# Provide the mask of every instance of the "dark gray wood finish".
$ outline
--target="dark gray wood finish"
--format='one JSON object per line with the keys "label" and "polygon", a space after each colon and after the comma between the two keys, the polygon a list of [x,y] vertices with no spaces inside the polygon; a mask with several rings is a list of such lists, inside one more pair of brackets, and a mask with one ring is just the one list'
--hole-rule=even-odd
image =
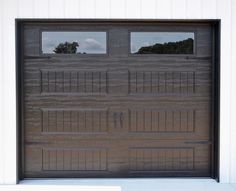
{"label": "dark gray wood finish", "polygon": [[[174,177],[196,176],[207,177],[212,175],[212,106],[212,26],[206,23],[202,24],[148,23],[116,23],[110,24],[96,22],[88,24],[84,23],[64,24],[51,23],[47,24],[24,24],[24,31],[24,120],[24,178],[47,177]],[[107,31],[107,54],[101,55],[41,55],[41,34],[43,30],[56,31]],[[136,55],[130,54],[130,31],[189,31],[195,33],[195,46],[193,55]]]}

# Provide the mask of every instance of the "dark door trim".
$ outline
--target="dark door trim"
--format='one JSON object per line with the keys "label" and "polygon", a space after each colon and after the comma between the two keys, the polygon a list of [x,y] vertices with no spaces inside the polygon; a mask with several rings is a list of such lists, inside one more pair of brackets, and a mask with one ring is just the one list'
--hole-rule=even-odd
{"label": "dark door trim", "polygon": [[23,27],[25,23],[33,23],[37,24],[42,23],[46,23],[50,24],[55,23],[108,23],[139,23],[143,24],[148,23],[164,23],[171,24],[176,23],[183,24],[192,23],[190,24],[207,23],[211,23],[213,27],[213,33],[212,31],[213,41],[213,68],[212,75],[213,80],[212,97],[212,115],[212,135],[213,139],[212,154],[212,177],[218,181],[219,181],[219,166],[220,152],[219,148],[220,138],[220,131],[219,133],[220,125],[220,34],[221,22],[219,19],[215,20],[214,19],[206,20],[168,20],[146,19],[15,19],[15,29],[16,45],[15,49],[16,55],[16,109],[17,124],[16,125],[17,135],[16,140],[17,138],[17,180],[18,182],[23,179],[24,169],[24,127],[24,90],[23,81],[24,77],[23,58],[23,45],[22,47],[24,41],[23,36]]}
{"label": "dark door trim", "polygon": [[219,179],[220,157],[220,58],[221,52],[220,45],[221,41],[220,37],[221,29],[221,22],[222,21],[218,20],[214,23],[213,36],[213,64],[213,81],[212,100],[213,100],[212,105],[212,111],[214,111],[212,114],[212,119],[213,125],[212,123],[213,132],[213,136],[212,134],[213,140],[213,146],[212,151],[214,159],[212,160],[213,162],[213,167],[212,165],[213,171],[213,176],[219,183]]}

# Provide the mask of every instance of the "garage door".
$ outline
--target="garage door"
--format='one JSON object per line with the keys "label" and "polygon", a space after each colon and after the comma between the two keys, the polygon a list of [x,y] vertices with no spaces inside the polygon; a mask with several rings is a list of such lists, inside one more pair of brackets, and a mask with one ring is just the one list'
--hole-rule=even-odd
{"label": "garage door", "polygon": [[47,177],[175,177],[197,176],[206,177],[212,176],[212,145],[212,59],[212,26],[206,23],[190,24],[183,23],[113,22],[33,23],[24,23],[23,30],[23,103],[24,107],[23,126],[24,141],[23,148],[23,175],[28,178]]}

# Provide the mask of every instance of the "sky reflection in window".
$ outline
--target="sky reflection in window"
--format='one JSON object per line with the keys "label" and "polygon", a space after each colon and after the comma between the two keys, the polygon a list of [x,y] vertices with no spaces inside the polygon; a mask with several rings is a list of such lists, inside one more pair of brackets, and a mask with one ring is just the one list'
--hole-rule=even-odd
{"label": "sky reflection in window", "polygon": [[42,32],[42,53],[47,54],[100,54],[105,54],[107,49],[106,44],[106,32],[73,32],[61,31],[55,32],[49,31],[51,32]]}

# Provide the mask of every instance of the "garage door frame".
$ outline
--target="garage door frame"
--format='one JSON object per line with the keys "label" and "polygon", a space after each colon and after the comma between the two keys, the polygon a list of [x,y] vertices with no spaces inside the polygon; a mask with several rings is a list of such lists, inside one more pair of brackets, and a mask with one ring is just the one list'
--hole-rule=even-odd
{"label": "garage door frame", "polygon": [[214,27],[212,36],[213,38],[213,42],[212,47],[213,47],[212,80],[212,117],[212,138],[213,142],[212,151],[212,177],[218,181],[219,181],[219,147],[220,137],[219,133],[220,125],[220,84],[220,30],[221,20],[168,20],[146,19],[16,19],[15,23],[16,35],[16,97],[17,125],[16,123],[17,131],[17,176],[18,174],[17,181],[24,179],[23,175],[24,169],[24,109],[24,99],[23,78],[24,80],[23,71],[24,71],[23,64],[23,32],[22,28],[25,23],[33,23],[37,24],[42,23],[69,23],[71,24],[80,22],[85,23],[107,22],[118,23],[125,23],[129,22],[136,23],[180,23],[184,24],[191,23],[211,23]]}

